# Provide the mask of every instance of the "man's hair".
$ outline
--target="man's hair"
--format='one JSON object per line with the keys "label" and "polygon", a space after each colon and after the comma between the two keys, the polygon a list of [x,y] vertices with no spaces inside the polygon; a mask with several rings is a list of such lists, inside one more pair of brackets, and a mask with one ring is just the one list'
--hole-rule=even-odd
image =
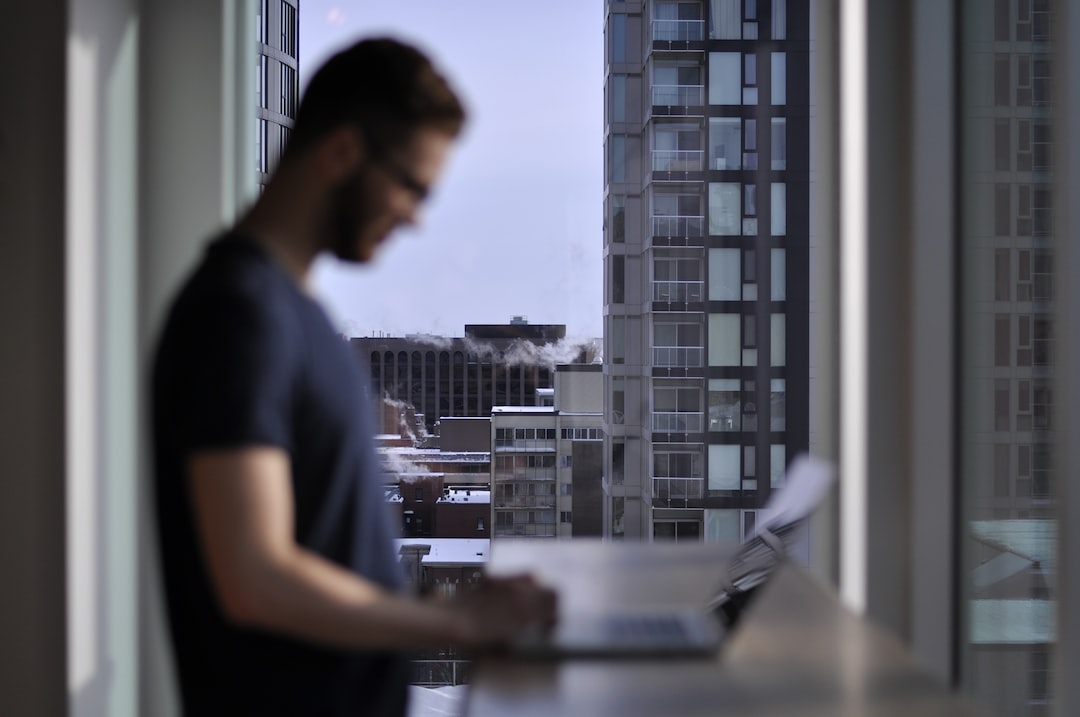
{"label": "man's hair", "polygon": [[291,153],[303,149],[343,124],[358,126],[376,150],[404,144],[420,127],[433,127],[455,138],[460,132],[466,116],[463,106],[445,79],[426,56],[414,47],[389,38],[375,38],[361,41],[331,57],[313,76],[302,98],[286,152]]}

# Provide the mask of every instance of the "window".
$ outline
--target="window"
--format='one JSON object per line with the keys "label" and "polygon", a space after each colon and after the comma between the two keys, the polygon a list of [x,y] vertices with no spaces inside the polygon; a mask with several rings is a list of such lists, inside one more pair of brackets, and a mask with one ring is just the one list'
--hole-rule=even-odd
{"label": "window", "polygon": [[267,87],[267,67],[268,59],[266,55],[260,54],[257,59],[256,68],[256,107],[261,108],[266,108],[268,104]]}
{"label": "window", "polygon": [[611,289],[611,303],[625,303],[625,256],[616,254],[610,257],[611,275],[610,283]]}
{"label": "window", "polygon": [[295,118],[296,114],[298,97],[298,86],[297,73],[295,69],[284,64],[280,64],[280,71],[281,95],[280,113],[290,118]]}
{"label": "window", "polygon": [[709,249],[709,301],[736,301],[741,299],[742,291],[741,250],[732,248]]}
{"label": "window", "polygon": [[695,520],[666,520],[653,522],[653,536],[655,541],[700,542],[701,527],[699,522]]}
{"label": "window", "polygon": [[786,96],[787,83],[786,53],[780,52],[773,52],[771,56],[771,104],[779,106],[785,105],[787,101]]}
{"label": "window", "polygon": [[786,250],[781,248],[772,248],[770,252],[771,285],[770,289],[772,301],[784,301],[786,298]]}
{"label": "window", "polygon": [[652,67],[652,104],[659,106],[693,106],[698,107],[704,104],[704,87],[702,83],[702,67],[696,62],[665,62],[657,61]]}
{"label": "window", "polygon": [[742,68],[742,57],[740,52],[710,52],[709,57],[709,78],[708,99],[710,105],[742,105],[742,84],[741,80]]}
{"label": "window", "polygon": [[572,523],[572,511],[560,511],[560,523],[564,524],[568,524]]}
{"label": "window", "polygon": [[742,203],[741,196],[741,187],[740,183],[724,182],[711,182],[709,186],[709,235],[730,236],[741,234]]}
{"label": "window", "polygon": [[695,386],[681,385],[654,384],[653,395],[653,411],[652,430],[658,432],[699,432],[703,430],[702,421],[701,389]]}
{"label": "window", "polygon": [[741,486],[741,461],[742,447],[738,445],[708,445],[708,491],[732,491],[739,490]]}
{"label": "window", "polygon": [[477,517],[476,529],[479,533],[485,530],[485,519],[482,517]]}
{"label": "window", "polygon": [[783,236],[787,234],[786,215],[787,196],[786,189],[786,184],[780,183],[774,183],[770,185],[771,193],[771,221],[770,232],[772,236]]}
{"label": "window", "polygon": [[734,313],[710,314],[708,326],[708,361],[710,366],[742,366],[741,345],[741,315]]}
{"label": "window", "polygon": [[697,126],[685,124],[655,124],[653,132],[652,168],[655,171],[700,171],[704,168],[701,133]]}
{"label": "window", "polygon": [[255,22],[256,28],[256,38],[258,42],[266,44],[268,40],[267,21],[268,23],[268,0],[256,0],[256,18]]}
{"label": "window", "polygon": [[267,120],[263,119],[256,119],[256,159],[257,171],[264,173],[268,171]]}
{"label": "window", "polygon": [[783,314],[772,314],[770,317],[771,340],[770,353],[770,366],[779,367],[786,365],[786,316]]}
{"label": "window", "polygon": [[674,0],[659,0],[653,7],[653,29],[652,40],[657,41],[698,41],[704,39],[703,23],[701,18],[702,6],[697,0],[686,2],[678,2]]}
{"label": "window", "polygon": [[572,495],[572,483],[561,483],[559,487],[560,487],[560,495],[565,497]]}
{"label": "window", "polygon": [[612,34],[611,39],[612,61],[618,63],[627,61],[626,24],[626,14],[612,14]]}
{"label": "window", "polygon": [[739,379],[709,379],[708,387],[709,430],[717,432],[733,432],[741,430],[741,383]]}
{"label": "window", "polygon": [[613,122],[624,122],[627,120],[626,113],[627,108],[626,97],[626,86],[627,76],[624,74],[616,74],[612,76],[611,107],[611,117]]}
{"label": "window", "polygon": [[616,196],[611,199],[612,213],[612,241],[615,243],[625,243],[625,202],[626,198],[623,196]]}
{"label": "window", "polygon": [[776,170],[782,170],[786,169],[787,159],[787,145],[786,118],[781,117],[779,118],[775,117],[771,119],[771,144],[770,153],[771,169]]}
{"label": "window", "polygon": [[711,117],[709,121],[709,170],[733,170],[742,168],[742,126],[743,120],[739,118]]}
{"label": "window", "polygon": [[286,54],[293,58],[297,58],[297,11],[296,7],[282,0],[280,8],[280,25],[281,29],[280,44],[280,49]]}

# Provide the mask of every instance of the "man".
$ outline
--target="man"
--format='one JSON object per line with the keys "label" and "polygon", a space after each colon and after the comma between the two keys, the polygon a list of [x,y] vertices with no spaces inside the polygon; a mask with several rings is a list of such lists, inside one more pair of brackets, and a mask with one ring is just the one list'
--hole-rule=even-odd
{"label": "man", "polygon": [[486,581],[475,593],[445,602],[404,597],[372,436],[371,410],[362,397],[369,380],[305,287],[312,262],[322,250],[354,262],[368,262],[396,227],[413,221],[465,119],[460,103],[426,58],[414,49],[386,39],[361,42],[331,58],[309,82],[289,145],[265,192],[234,228],[209,246],[203,261],[181,291],[167,319],[155,359],[153,393],[157,509],[168,609],[186,715],[400,715],[404,711],[407,669],[401,650],[452,643],[467,647],[497,646],[525,627],[553,621],[554,599],[526,577]]}

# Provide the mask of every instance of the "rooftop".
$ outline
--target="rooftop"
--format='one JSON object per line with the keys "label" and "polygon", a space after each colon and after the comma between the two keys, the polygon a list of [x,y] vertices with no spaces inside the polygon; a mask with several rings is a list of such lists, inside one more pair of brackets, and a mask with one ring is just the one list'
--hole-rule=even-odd
{"label": "rooftop", "polygon": [[432,566],[479,565],[487,563],[490,553],[490,540],[474,538],[401,538],[394,541],[399,551],[406,546],[429,546],[429,551],[421,560],[421,565]]}

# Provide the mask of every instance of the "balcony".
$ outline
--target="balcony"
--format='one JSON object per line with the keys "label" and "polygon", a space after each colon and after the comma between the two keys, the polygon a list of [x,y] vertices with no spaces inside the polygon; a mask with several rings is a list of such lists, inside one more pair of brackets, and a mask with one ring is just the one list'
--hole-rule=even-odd
{"label": "balcony", "polygon": [[652,24],[652,41],[657,42],[700,42],[705,40],[705,20],[667,20],[653,19]]}
{"label": "balcony", "polygon": [[704,294],[704,281],[652,281],[652,302],[675,303],[702,302]]}
{"label": "balcony", "polygon": [[652,150],[652,171],[657,172],[677,172],[704,171],[704,150]]}
{"label": "balcony", "polygon": [[704,85],[652,85],[652,106],[673,106],[700,107],[704,105]]}
{"label": "balcony", "polygon": [[702,413],[694,412],[652,412],[652,431],[660,433],[695,433],[702,432],[704,423]]}
{"label": "balcony", "polygon": [[652,216],[652,236],[683,237],[704,237],[705,216],[676,215]]}
{"label": "balcony", "polygon": [[526,495],[507,497],[497,497],[495,501],[494,509],[525,508],[531,508],[554,509],[556,506],[556,497],[553,493],[552,495]]}
{"label": "balcony", "polygon": [[666,368],[681,367],[702,367],[704,363],[704,347],[653,347],[652,357],[654,367]]}
{"label": "balcony", "polygon": [[680,504],[684,505],[690,501],[703,499],[704,480],[700,477],[653,477],[653,490],[654,504],[670,506]]}

